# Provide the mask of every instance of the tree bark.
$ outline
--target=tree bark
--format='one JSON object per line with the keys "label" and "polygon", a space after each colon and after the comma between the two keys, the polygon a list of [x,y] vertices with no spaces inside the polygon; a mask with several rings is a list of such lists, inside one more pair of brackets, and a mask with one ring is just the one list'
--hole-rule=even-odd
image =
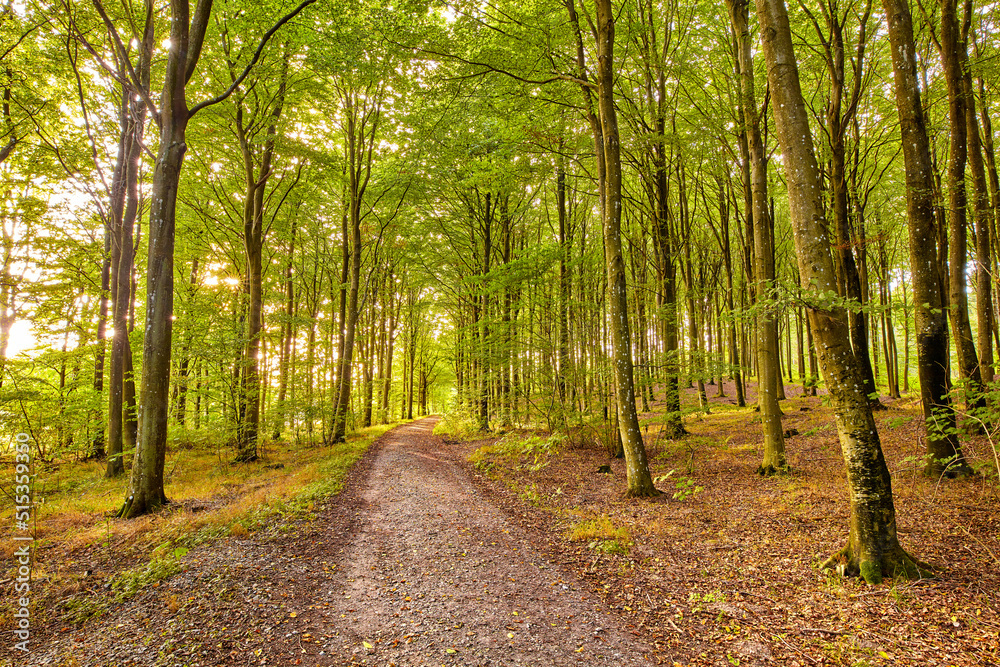
{"label": "tree bark", "polygon": [[897,108],[901,127],[901,140],[906,174],[909,245],[920,390],[924,415],[928,459],[925,469],[926,474],[937,476],[946,470],[957,472],[967,469],[955,430],[955,417],[948,394],[948,330],[940,279],[941,271],[938,263],[934,173],[926,124],[919,91],[912,21],[908,3],[903,0],[883,0],[891,45]]}
{"label": "tree bark", "polygon": [[848,325],[843,310],[829,304],[830,295],[836,294],[836,276],[823,205],[820,177],[801,89],[784,0],[757,0],[757,7],[768,79],[774,99],[774,115],[779,144],[783,154],[793,232],[801,283],[811,302],[806,311],[814,329],[820,364],[835,412],[837,429],[846,465],[851,502],[850,534],[846,548],[825,564],[842,566],[844,572],[861,575],[868,583],[880,583],[882,578],[903,574],[914,576],[920,572],[919,564],[903,551],[898,542],[891,479],[882,451],[871,408],[863,389],[857,360],[853,353]]}
{"label": "tree bark", "polygon": [[632,497],[657,495],[650,473],[636,413],[625,279],[625,268],[622,256],[620,233],[622,199],[621,164],[617,118],[613,95],[614,79],[613,47],[614,43],[614,13],[610,0],[596,0],[598,71],[598,106],[603,134],[606,187],[606,206],[602,210],[609,298],[609,313],[614,371],[621,432],[626,459],[627,495]]}

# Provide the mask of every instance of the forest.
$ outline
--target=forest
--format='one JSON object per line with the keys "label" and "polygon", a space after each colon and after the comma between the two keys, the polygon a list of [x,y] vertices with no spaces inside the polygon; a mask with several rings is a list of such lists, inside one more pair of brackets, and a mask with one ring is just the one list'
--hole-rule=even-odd
{"label": "forest", "polygon": [[[435,429],[499,495],[541,513],[564,502],[570,478],[612,472],[604,492],[617,517],[565,538],[600,560],[624,559],[661,504],[706,503],[726,486],[697,467],[735,470],[751,495],[819,474],[838,494],[823,527],[834,534],[812,571],[893,588],[942,576],[954,562],[946,543],[904,539],[926,521],[966,531],[982,574],[997,567],[998,396],[1000,178],[992,122],[1000,106],[1000,11],[995,3],[949,0],[631,1],[243,0],[9,0],[0,9],[0,255],[0,456],[9,472],[0,513],[22,532],[21,509],[29,511],[36,548],[106,557],[119,603],[180,569],[187,551],[211,540],[253,534],[278,518],[301,519],[347,485],[355,461],[394,424],[441,414]],[[965,600],[981,621],[954,663],[998,656],[996,591]],[[81,625],[107,612],[80,596],[46,611]],[[947,519],[929,517],[917,502],[951,506]],[[137,540],[147,545],[141,557],[122,545]],[[551,512],[535,522],[560,531]],[[607,527],[625,520],[632,538]],[[49,556],[44,577],[61,577]],[[877,647],[869,665],[891,656]]]}

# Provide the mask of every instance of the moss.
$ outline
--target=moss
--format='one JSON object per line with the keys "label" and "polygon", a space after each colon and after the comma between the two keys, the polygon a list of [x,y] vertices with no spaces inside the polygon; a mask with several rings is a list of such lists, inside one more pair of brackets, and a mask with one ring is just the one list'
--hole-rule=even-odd
{"label": "moss", "polygon": [[651,498],[660,496],[663,493],[650,483],[649,485],[640,485],[635,488],[628,488],[623,495],[623,499],[642,498]]}
{"label": "moss", "polygon": [[934,567],[913,557],[901,549],[893,556],[887,556],[880,560],[865,560],[859,561],[850,551],[849,547],[845,547],[831,556],[820,565],[820,570],[832,574],[835,570],[839,575],[849,577],[858,576],[870,585],[878,585],[883,583],[884,576],[888,576],[892,579],[900,578],[909,579],[916,579],[934,576]]}
{"label": "moss", "polygon": [[903,577],[908,579],[931,578],[935,577],[935,568],[931,565],[916,558],[903,550],[899,559],[895,564],[894,577]]}
{"label": "moss", "polygon": [[877,585],[882,583],[882,572],[880,563],[872,560],[862,560],[859,565],[860,576],[865,582],[871,585]]}

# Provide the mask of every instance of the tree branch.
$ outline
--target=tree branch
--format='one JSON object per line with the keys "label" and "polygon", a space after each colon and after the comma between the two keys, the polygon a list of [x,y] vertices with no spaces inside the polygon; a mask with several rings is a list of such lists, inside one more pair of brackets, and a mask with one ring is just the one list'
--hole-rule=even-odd
{"label": "tree branch", "polygon": [[283,17],[268,30],[262,38],[252,58],[243,71],[233,82],[225,92],[218,96],[202,102],[191,108],[189,112],[189,118],[194,116],[198,111],[226,100],[242,83],[249,75],[253,68],[259,60],[266,45],[272,36],[286,23],[290,21],[308,6],[314,3],[318,0],[303,0],[297,7]]}

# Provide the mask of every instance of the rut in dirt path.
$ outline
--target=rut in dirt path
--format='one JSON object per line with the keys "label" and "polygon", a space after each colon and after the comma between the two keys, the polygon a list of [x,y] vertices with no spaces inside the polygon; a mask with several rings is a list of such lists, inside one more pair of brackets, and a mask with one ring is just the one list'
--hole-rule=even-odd
{"label": "rut in dirt path", "polygon": [[372,463],[353,528],[336,559],[341,566],[329,593],[330,621],[340,620],[341,658],[354,664],[409,665],[648,665],[649,648],[617,628],[618,620],[571,575],[549,565],[497,508],[479,495],[449,447],[431,433],[437,419],[430,418],[397,428],[388,434]]}

